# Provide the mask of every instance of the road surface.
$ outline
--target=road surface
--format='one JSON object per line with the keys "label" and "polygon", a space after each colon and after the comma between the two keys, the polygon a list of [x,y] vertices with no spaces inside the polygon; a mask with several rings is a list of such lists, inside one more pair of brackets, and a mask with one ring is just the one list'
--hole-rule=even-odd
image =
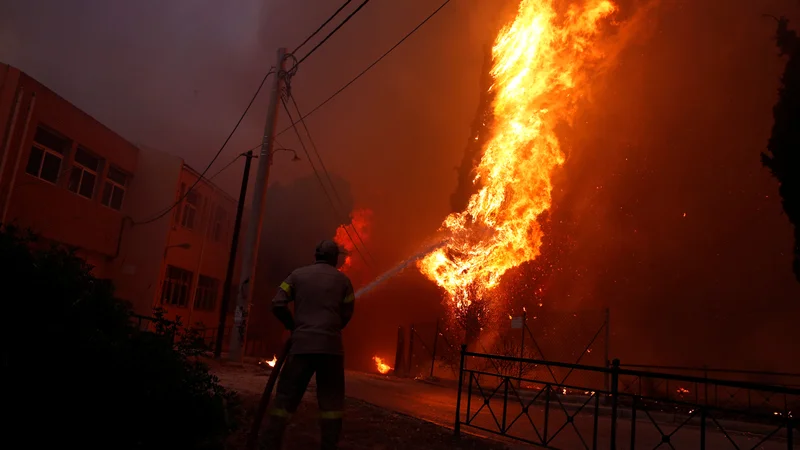
{"label": "road surface", "polygon": [[[359,399],[387,409],[413,416],[452,428],[454,424],[456,405],[456,390],[451,387],[440,386],[418,381],[348,371],[346,390],[347,396]],[[553,401],[549,407],[547,435],[549,445],[556,448],[571,449],[593,448],[594,415],[592,402],[576,415],[574,406],[568,407],[566,413],[557,402]],[[699,427],[687,425],[679,428],[667,443],[662,440],[662,433],[668,435],[681,424],[655,423],[640,411],[635,422],[636,434],[635,448],[651,449],[655,448],[700,449],[701,433]],[[527,415],[522,414],[522,404],[513,397],[506,407],[506,425],[509,434],[532,441],[541,442],[544,432],[545,415],[543,406],[537,405],[531,406]],[[786,440],[774,438],[766,443],[760,444],[764,436],[747,433],[727,432],[733,443],[709,421],[705,437],[707,449],[759,449],[770,450],[787,449]],[[498,392],[485,406],[480,395],[473,394],[470,410],[471,423],[494,431],[502,426],[503,414],[502,392]],[[632,420],[628,417],[617,419],[617,449],[622,450],[631,449]],[[600,414],[597,418],[597,449],[609,449],[611,417]],[[490,434],[462,425],[462,429],[486,436]],[[462,421],[466,416],[466,392],[462,400]],[[576,416],[570,424],[567,414]]]}

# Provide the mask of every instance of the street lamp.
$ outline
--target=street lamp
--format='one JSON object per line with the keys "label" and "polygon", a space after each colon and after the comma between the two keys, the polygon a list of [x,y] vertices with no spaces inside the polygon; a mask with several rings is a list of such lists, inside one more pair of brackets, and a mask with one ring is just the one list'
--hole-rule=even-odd
{"label": "street lamp", "polygon": [[[286,148],[276,148],[271,152],[270,156],[271,156],[280,151],[284,151],[291,152],[293,155],[291,161],[294,162],[300,161],[301,159],[297,154],[295,150]],[[270,162],[271,164],[272,160],[270,157]]]}

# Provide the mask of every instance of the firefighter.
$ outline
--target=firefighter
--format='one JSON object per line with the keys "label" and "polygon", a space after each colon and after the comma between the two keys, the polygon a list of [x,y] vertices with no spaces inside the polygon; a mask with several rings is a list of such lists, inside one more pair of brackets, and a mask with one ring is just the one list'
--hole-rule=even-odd
{"label": "firefighter", "polygon": [[[296,269],[281,285],[272,302],[272,311],[290,333],[291,347],[279,380],[265,435],[265,444],[268,449],[280,449],[283,435],[291,414],[295,412],[313,375],[316,375],[316,382],[322,450],[336,449],[341,431],[344,396],[344,357],[342,337],[342,330],[351,319],[354,311],[354,292],[350,279],[337,269],[340,250],[335,242],[327,240],[318,245],[315,252],[315,264]],[[294,301],[294,317],[287,306]]]}

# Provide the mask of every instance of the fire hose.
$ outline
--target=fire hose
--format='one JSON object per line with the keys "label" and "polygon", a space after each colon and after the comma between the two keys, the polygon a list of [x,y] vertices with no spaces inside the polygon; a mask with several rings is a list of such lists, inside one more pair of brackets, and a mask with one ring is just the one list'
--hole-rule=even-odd
{"label": "fire hose", "polygon": [[257,445],[259,433],[263,419],[268,407],[272,393],[284,363],[291,347],[291,338],[288,338],[284,344],[277,358],[276,363],[269,376],[263,392],[262,396],[255,414],[252,426],[247,438],[245,450],[255,450]]}

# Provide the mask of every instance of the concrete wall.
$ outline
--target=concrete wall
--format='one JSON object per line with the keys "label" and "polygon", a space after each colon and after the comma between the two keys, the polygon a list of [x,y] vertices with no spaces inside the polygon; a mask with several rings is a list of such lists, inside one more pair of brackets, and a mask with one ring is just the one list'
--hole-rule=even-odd
{"label": "concrete wall", "polygon": [[[217,324],[236,208],[235,200],[204,179],[192,189],[199,196],[200,205],[196,213],[194,226],[190,228],[181,224],[186,200],[163,216],[150,223],[142,223],[172,206],[198,178],[199,174],[184,164],[181,159],[155,149],[141,148],[136,177],[132,185],[130,199],[126,213],[134,218],[133,224],[126,227],[117,264],[116,282],[119,296],[132,302],[138,314],[150,315],[154,307],[164,307],[167,318],[173,320],[179,317],[185,325],[198,325],[212,329]],[[192,272],[192,282],[186,307],[161,303],[162,287],[168,265]],[[195,309],[195,301],[199,274],[219,281],[213,309]],[[226,216],[220,236],[214,237],[212,224],[213,214],[217,207],[223,208]],[[238,282],[238,272],[233,282]]]}
{"label": "concrete wall", "polygon": [[137,164],[137,172],[132,181],[124,209],[125,214],[132,219],[126,222],[122,237],[119,253],[115,261],[115,272],[114,279],[119,297],[132,303],[137,314],[151,315],[160,284],[161,272],[165,249],[168,244],[172,215],[168,214],[156,220],[152,220],[158,212],[166,210],[177,200],[176,188],[183,163],[180,158],[163,152],[141,147]]}
{"label": "concrete wall", "polygon": [[[95,276],[108,277],[108,259],[115,254],[124,213],[101,205],[101,196],[108,169],[111,165],[130,175],[135,174],[138,149],[79,109],[30,77],[12,68],[3,70],[5,66],[0,66],[0,74],[5,74],[0,82],[0,124],[4,124],[3,152],[0,163],[5,159],[0,176],[0,212],[5,212],[4,222],[32,229],[47,239],[80,248],[83,256],[96,267]],[[71,141],[71,147],[64,152],[57,182],[54,184],[29,174],[25,171],[36,130],[39,125],[45,126]],[[86,198],[67,190],[67,182],[75,151],[79,144],[101,160],[92,198]],[[13,117],[14,101],[18,92],[22,92],[20,109],[13,127],[8,119]]]}
{"label": "concrete wall", "polygon": [[[185,324],[197,324],[210,328],[217,324],[236,210],[236,201],[207,180],[201,180],[193,190],[201,200],[193,227],[184,226],[181,221],[186,200],[159,218],[159,213],[170,209],[182,195],[182,185],[186,190],[199,179],[199,174],[184,164],[182,159],[158,150],[136,147],[39,83],[13,67],[0,64],[0,215],[5,211],[5,222],[31,228],[48,240],[77,247],[79,254],[95,267],[94,275],[114,280],[118,297],[131,303],[136,313],[149,316],[155,306],[165,306],[168,319],[180,316]],[[64,153],[57,181],[52,183],[27,173],[26,169],[36,130],[39,124],[70,140],[71,145]],[[67,189],[70,171],[78,144],[102,160],[94,192],[90,200]],[[161,292],[167,264],[192,272],[192,282],[186,307],[161,304]],[[118,211],[101,204],[102,190],[110,166],[120,169],[128,175],[122,208]],[[194,308],[199,274],[219,281],[213,308]],[[225,212],[221,235],[215,236],[211,227],[216,208],[222,208]],[[232,285],[239,286],[238,266]],[[21,105],[14,120],[15,103]]]}
{"label": "concrete wall", "polygon": [[[12,121],[15,109],[17,110],[17,118],[19,115],[19,108],[15,108],[18,99],[17,95],[19,92],[19,79],[21,72],[17,69],[5,64],[0,64],[0,162],[7,151],[6,142],[6,138],[12,125]],[[0,168],[0,172],[4,171]]]}
{"label": "concrete wall", "polygon": [[[204,327],[215,327],[218,321],[222,292],[227,266],[231,239],[236,210],[236,201],[210,182],[202,179],[192,190],[199,195],[200,203],[193,229],[182,226],[183,205],[174,212],[169,230],[168,245],[190,244],[190,249],[171,248],[167,251],[165,265],[171,265],[192,272],[192,288],[189,295],[189,304],[185,307],[177,307],[173,305],[165,305],[169,317],[180,316],[185,324],[192,325],[199,324]],[[195,309],[195,302],[198,279],[200,275],[212,278],[218,281],[218,290],[213,309]],[[180,196],[181,188],[188,189],[198,180],[200,174],[184,164],[181,171],[176,193]],[[222,208],[225,212],[221,235],[215,237],[213,231],[213,217],[216,208]],[[234,282],[238,281],[238,272]]]}

